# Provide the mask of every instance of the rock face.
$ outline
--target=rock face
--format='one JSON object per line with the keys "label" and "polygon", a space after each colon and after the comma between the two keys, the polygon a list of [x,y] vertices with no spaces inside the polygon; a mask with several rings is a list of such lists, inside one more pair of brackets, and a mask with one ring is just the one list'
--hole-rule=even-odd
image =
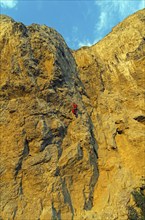
{"label": "rock face", "polygon": [[81,80],[89,97],[87,99],[84,95],[82,98],[91,117],[94,127],[93,131],[98,144],[98,158],[99,177],[95,188],[94,197],[94,204],[93,209],[102,214],[101,219],[118,219],[122,220],[127,219],[125,208],[130,205],[130,194],[131,190],[144,184],[145,176],[145,117],[145,102],[144,98],[145,86],[145,10],[142,10],[126,19],[126,20],[115,27],[110,34],[97,44],[89,48],[83,48],[75,52],[74,54],[79,70]]}
{"label": "rock face", "polygon": [[[34,24],[28,27],[15,21],[7,16],[1,15],[1,34],[0,38],[1,60],[1,159],[1,219],[28,220],[81,220],[85,219],[106,220],[113,220],[138,219],[143,217],[144,208],[144,184],[145,158],[144,151],[145,137],[144,133],[145,119],[144,103],[145,49],[145,9],[131,16],[115,27],[110,34],[97,44],[91,47],[85,47],[73,52],[67,46],[61,35],[51,28]],[[73,102],[78,104],[78,118],[71,111]]]}

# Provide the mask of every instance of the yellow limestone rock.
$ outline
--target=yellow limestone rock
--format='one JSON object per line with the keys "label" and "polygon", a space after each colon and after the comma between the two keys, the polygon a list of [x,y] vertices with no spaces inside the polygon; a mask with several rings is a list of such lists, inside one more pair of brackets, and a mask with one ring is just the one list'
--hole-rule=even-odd
{"label": "yellow limestone rock", "polygon": [[[5,15],[1,15],[1,33],[0,37],[1,65],[0,71],[1,77],[1,155],[0,163],[1,183],[0,189],[1,197],[1,212],[0,219],[5,220],[11,219],[16,220],[72,220],[123,220],[142,217],[144,207],[143,202],[145,191],[144,183],[145,159],[144,155],[145,145],[144,127],[145,123],[144,99],[145,53],[145,9],[131,16],[118,25],[101,41],[91,47],[85,47],[75,51],[70,50],[61,36],[55,30],[44,25],[33,24],[27,27]],[[71,111],[73,102],[78,104],[78,118],[74,116]]]}
{"label": "yellow limestone rock", "polygon": [[[93,205],[92,211],[99,213],[100,219],[117,219],[122,220],[132,218],[130,212],[127,218],[127,208],[129,203],[131,191],[140,187],[144,189],[145,182],[145,102],[144,98],[145,86],[145,27],[144,23],[145,19],[145,9],[131,16],[114,28],[110,34],[105,37],[102,41],[91,47],[85,47],[78,50],[73,53],[77,63],[80,78],[85,87],[88,97],[83,97],[83,100],[91,117],[93,124],[95,137],[98,143],[98,161],[99,177],[95,187]],[[141,202],[145,204],[145,200],[143,198]],[[136,214],[136,220],[140,216]]]}
{"label": "yellow limestone rock", "polygon": [[[46,220],[53,219],[74,219],[77,214],[92,208],[94,188],[98,177],[97,158],[96,153],[96,143],[91,128],[92,126],[90,117],[87,112],[81,98],[80,90],[85,93],[83,86],[78,76],[75,60],[63,39],[55,30],[47,27],[34,24],[28,27],[16,22],[7,16],[1,15],[1,37],[0,35],[1,58],[1,152],[1,219],[33,220],[36,219]],[[73,101],[78,104],[79,114],[78,119],[71,113]]]}

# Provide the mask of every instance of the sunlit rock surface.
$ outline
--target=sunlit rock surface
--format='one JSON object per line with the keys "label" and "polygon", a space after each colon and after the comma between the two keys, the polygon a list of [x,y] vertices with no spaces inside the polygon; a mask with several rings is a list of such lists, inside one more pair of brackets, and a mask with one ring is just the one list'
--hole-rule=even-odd
{"label": "sunlit rock surface", "polygon": [[[92,47],[84,47],[76,51],[71,51],[61,36],[55,30],[44,25],[32,24],[29,28],[5,15],[1,15],[1,33],[0,37],[1,65],[0,71],[1,77],[1,166],[1,219],[28,220],[84,220],[116,220],[128,220],[134,215],[138,219],[143,215],[145,168],[145,104],[144,100],[145,74],[145,9],[131,16],[115,27],[109,35]],[[72,103],[78,103],[78,117],[72,114]],[[138,197],[140,202],[137,202]]]}

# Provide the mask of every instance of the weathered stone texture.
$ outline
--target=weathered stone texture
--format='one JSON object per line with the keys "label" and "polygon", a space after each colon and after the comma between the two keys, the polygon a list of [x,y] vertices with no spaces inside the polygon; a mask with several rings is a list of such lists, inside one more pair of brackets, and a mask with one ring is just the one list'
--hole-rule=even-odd
{"label": "weathered stone texture", "polygon": [[118,219],[122,220],[127,219],[126,208],[130,198],[130,194],[131,190],[144,184],[145,176],[144,177],[145,169],[145,126],[145,102],[144,98],[145,86],[145,16],[145,10],[142,10],[126,19],[126,20],[115,27],[110,34],[97,44],[89,48],[82,48],[74,52],[74,56],[77,62],[80,78],[84,85],[89,98],[83,97],[83,100],[91,117],[94,127],[94,134],[99,146],[98,151],[99,161],[98,159],[99,178],[95,188],[93,209],[101,215],[102,212],[101,219]]}
{"label": "weathered stone texture", "polygon": [[[139,188],[144,194],[144,185],[145,157],[144,153],[145,141],[144,129],[145,123],[144,97],[145,75],[145,9],[131,16],[118,25],[101,41],[91,47],[85,47],[75,51],[70,50],[61,36],[55,30],[44,25],[33,24],[29,27],[17,22],[5,15],[1,15],[1,33],[0,37],[1,65],[0,71],[1,77],[1,164],[0,172],[1,176],[1,219],[28,220],[38,219],[43,220],[68,220],[72,219],[77,220],[108,220],[124,220],[129,219],[128,207],[137,205],[131,195],[132,191]],[[78,103],[78,117],[76,118],[71,112],[73,102]]]}
{"label": "weathered stone texture", "polygon": [[[2,219],[72,219],[75,214],[85,209],[91,209],[94,189],[98,176],[96,156],[92,154],[96,146],[93,134],[90,129],[92,125],[90,117],[87,112],[81,98],[80,91],[85,93],[82,83],[78,78],[75,61],[69,49],[60,35],[54,30],[45,26],[41,26],[34,24],[28,27],[14,21],[6,16],[1,16],[1,23],[1,104],[2,102],[1,125],[1,201]],[[77,102],[79,109],[79,116],[77,119],[71,114],[72,102]]]}

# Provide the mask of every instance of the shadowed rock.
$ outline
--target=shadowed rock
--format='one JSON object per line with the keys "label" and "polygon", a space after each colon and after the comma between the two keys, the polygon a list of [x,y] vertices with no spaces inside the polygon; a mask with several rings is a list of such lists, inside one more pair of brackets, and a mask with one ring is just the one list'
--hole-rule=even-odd
{"label": "shadowed rock", "polygon": [[[0,170],[1,176],[1,219],[38,219],[43,220],[50,219],[69,220],[90,219],[107,220],[124,220],[128,218],[128,204],[130,200],[130,195],[134,188],[140,187],[143,180],[144,157],[143,152],[144,146],[144,47],[145,25],[144,27],[145,9],[129,17],[115,27],[109,35],[92,47],[84,47],[76,51],[71,51],[60,34],[53,29],[43,25],[34,24],[27,26],[14,20],[7,16],[1,14],[1,33],[0,38],[1,60],[1,154],[1,166]],[[78,118],[74,116],[71,111],[73,102],[78,104]],[[130,205],[130,212],[134,211]]]}

